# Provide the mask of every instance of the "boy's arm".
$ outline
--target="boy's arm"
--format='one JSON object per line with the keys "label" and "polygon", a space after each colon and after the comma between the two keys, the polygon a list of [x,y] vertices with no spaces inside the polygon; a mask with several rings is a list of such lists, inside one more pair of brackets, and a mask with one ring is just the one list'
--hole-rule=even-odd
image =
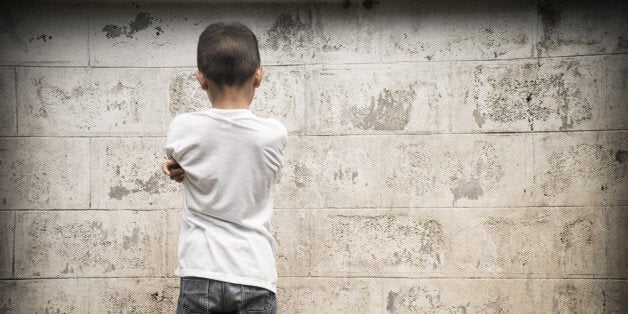
{"label": "boy's arm", "polygon": [[165,149],[167,161],[162,165],[162,170],[165,174],[169,176],[171,180],[178,182],[183,182],[185,173],[183,169],[173,157],[175,151],[175,147],[174,138],[176,138],[176,134],[179,130],[177,128],[176,124],[174,123],[176,119],[173,119],[168,128]]}
{"label": "boy's arm", "polygon": [[180,183],[184,181],[185,176],[184,178],[185,173],[184,171],[176,161],[174,158],[169,158],[162,166],[162,171],[167,175],[171,178],[170,179]]}

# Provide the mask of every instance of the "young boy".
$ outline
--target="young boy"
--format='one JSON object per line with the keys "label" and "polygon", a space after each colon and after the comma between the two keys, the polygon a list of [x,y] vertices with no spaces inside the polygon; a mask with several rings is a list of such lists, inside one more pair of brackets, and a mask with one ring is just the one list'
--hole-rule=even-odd
{"label": "young boy", "polygon": [[261,66],[257,39],[250,29],[236,21],[210,24],[199,37],[196,75],[202,89],[206,91],[212,106],[209,110],[179,114],[170,122],[165,149],[168,160],[162,167],[165,173],[184,185],[178,254],[179,264],[174,274],[181,277],[180,294],[176,313],[206,313],[220,312],[243,313],[276,313],[276,292],[275,241],[271,234],[271,219],[273,207],[272,184],[283,163],[283,150],[286,144],[287,130],[277,119],[258,117],[249,110],[256,88],[260,86],[264,70]]}

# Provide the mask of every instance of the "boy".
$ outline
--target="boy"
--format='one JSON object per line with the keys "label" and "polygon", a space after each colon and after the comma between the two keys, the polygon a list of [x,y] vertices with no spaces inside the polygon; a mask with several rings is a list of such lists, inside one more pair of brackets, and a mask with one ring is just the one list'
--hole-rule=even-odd
{"label": "boy", "polygon": [[210,24],[200,36],[197,53],[197,77],[202,89],[206,91],[212,106],[209,110],[184,113],[176,116],[169,125],[165,149],[168,160],[162,167],[164,172],[174,180],[184,183],[181,228],[178,251],[179,264],[175,272],[181,282],[177,313],[210,313],[219,312],[242,313],[276,313],[276,295],[275,241],[271,234],[271,219],[273,207],[272,184],[283,163],[283,150],[286,144],[287,130],[277,119],[256,117],[249,109],[256,88],[260,86],[264,70],[261,66],[257,39],[250,29],[236,21]]}

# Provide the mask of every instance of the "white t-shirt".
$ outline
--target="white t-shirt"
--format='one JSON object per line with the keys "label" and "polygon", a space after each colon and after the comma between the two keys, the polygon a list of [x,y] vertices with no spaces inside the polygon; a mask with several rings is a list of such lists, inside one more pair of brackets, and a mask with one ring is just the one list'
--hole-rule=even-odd
{"label": "white t-shirt", "polygon": [[280,121],[272,118],[262,118],[255,115],[248,109],[212,109],[204,111],[190,112],[177,115],[169,125],[165,149],[167,158],[173,157],[185,171],[184,191],[178,252],[178,265],[174,275],[200,277],[265,288],[276,293],[277,276],[275,262],[276,243],[271,233],[271,218],[273,209],[272,184],[283,163],[283,153],[287,138],[287,130]]}

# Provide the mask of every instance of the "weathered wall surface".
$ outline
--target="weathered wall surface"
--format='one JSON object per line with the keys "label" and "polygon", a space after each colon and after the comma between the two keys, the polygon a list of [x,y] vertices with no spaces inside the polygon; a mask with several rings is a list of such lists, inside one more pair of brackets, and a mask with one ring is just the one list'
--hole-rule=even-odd
{"label": "weathered wall surface", "polygon": [[78,4],[49,2],[2,8],[0,29],[0,312],[170,312],[176,307],[178,280],[174,275],[182,186],[161,175],[166,127],[175,114],[209,107],[193,78],[197,37],[209,22],[234,18],[250,25],[258,35],[267,76],[251,108],[258,114],[281,119],[290,131],[286,165],[275,187],[274,233],[279,245],[277,254],[280,313],[551,312],[627,312],[628,238],[628,113],[627,98],[628,8],[606,1],[573,2],[479,1],[381,1],[371,7],[358,1],[332,3],[230,4],[194,3],[139,4],[122,2]]}

